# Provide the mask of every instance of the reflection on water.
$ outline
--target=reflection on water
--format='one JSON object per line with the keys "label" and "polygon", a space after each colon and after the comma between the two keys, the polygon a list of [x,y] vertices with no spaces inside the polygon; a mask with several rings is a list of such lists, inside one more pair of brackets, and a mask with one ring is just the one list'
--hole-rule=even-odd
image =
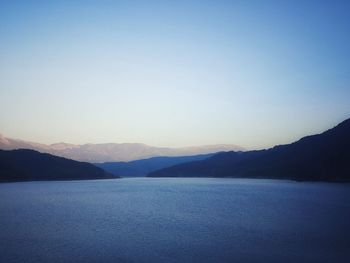
{"label": "reflection on water", "polygon": [[348,261],[350,254],[348,250],[350,242],[350,185],[319,183],[302,183],[272,180],[214,179],[155,179],[140,178],[134,179],[91,181],[10,183],[0,184],[0,262],[234,262],[299,262],[304,261],[325,262]]}

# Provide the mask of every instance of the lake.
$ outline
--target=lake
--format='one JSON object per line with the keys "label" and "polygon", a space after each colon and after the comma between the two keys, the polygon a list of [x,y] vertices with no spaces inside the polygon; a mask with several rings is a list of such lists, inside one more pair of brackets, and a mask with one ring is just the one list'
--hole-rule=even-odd
{"label": "lake", "polygon": [[311,183],[271,180],[227,179],[171,179],[131,178],[115,180],[42,182],[0,183],[0,262],[199,262],[350,262],[350,184]]}

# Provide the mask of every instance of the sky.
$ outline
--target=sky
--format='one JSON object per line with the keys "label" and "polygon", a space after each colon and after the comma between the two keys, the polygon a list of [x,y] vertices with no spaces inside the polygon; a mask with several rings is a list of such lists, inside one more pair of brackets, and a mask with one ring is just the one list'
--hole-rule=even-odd
{"label": "sky", "polygon": [[248,1],[189,1],[96,1],[28,1],[0,0],[0,131],[4,136],[45,143],[65,142],[70,143],[140,142],[156,146],[176,147],[211,144],[236,144],[249,149],[258,149],[291,142],[307,135],[321,132],[350,117],[350,1]]}

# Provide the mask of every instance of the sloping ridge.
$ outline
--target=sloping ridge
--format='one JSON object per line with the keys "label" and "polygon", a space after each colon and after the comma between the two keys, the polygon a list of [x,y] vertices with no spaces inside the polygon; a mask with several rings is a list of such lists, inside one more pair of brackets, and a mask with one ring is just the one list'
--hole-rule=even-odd
{"label": "sloping ridge", "polygon": [[171,157],[167,156],[163,157],[155,157],[133,161],[127,162],[115,162],[95,163],[95,165],[105,170],[106,171],[119,176],[126,177],[145,177],[149,173],[153,171],[172,166],[177,164],[206,159],[214,155],[214,154],[206,154],[190,156]]}
{"label": "sloping ridge", "polygon": [[97,167],[89,163],[75,161],[31,150],[21,149],[23,150],[12,150],[10,151],[0,150],[0,181],[19,181],[42,180],[73,180],[96,179],[101,179],[116,178],[118,177],[112,175]]}
{"label": "sloping ridge", "polygon": [[185,163],[153,172],[147,175],[153,177],[228,177],[251,178],[268,178],[283,179],[306,180],[339,181],[350,181],[350,118],[335,127],[321,134],[305,137],[291,144],[277,146],[273,148],[266,150],[243,152],[229,152],[217,154],[210,158],[202,161]]}

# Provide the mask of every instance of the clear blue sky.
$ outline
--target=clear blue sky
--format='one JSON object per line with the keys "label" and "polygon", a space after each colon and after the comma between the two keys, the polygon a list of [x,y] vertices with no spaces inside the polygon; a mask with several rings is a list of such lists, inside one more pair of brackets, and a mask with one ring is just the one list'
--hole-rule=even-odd
{"label": "clear blue sky", "polygon": [[233,143],[249,148],[260,148],[290,142],[302,136],[322,131],[350,116],[350,1],[188,1],[25,1],[1,0],[0,5],[0,132],[7,136],[47,143],[64,141],[72,143],[123,142],[140,142],[160,146],[179,146],[224,143]]}

